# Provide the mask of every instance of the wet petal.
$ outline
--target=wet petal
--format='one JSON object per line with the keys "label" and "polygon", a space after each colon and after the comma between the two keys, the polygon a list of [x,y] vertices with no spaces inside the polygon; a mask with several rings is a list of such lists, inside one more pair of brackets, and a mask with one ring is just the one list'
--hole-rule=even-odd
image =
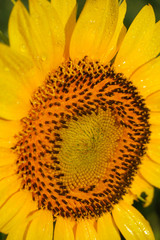
{"label": "wet petal", "polygon": [[129,205],[123,201],[123,202],[120,203],[114,206],[114,208],[112,212],[113,213],[113,217],[115,221],[117,226],[126,240],[137,240],[141,239],[146,240],[155,240],[153,233],[149,224],[147,220],[140,214],[138,210],[136,210],[133,206]]}
{"label": "wet petal", "polygon": [[[69,219],[65,219],[61,217],[58,217],[56,223],[54,233],[54,240],[74,240],[73,225],[73,221],[72,223]],[[62,228],[63,225],[63,230]]]}
{"label": "wet petal", "polygon": [[107,63],[114,57],[120,46],[123,40],[126,33],[126,28],[123,24],[123,22],[126,12],[127,4],[126,6],[126,1],[124,0],[120,6],[119,9],[118,19],[116,28],[113,36],[105,52],[104,53],[101,57],[101,61]]}
{"label": "wet petal", "polygon": [[104,0],[97,1],[87,0],[82,12],[79,18],[73,33],[71,40],[70,51],[70,55],[72,59],[79,59],[85,57],[83,56],[88,56],[93,59],[101,59],[101,58],[108,47],[115,31],[118,19],[118,0],[110,0],[102,1]]}
{"label": "wet petal", "polygon": [[76,24],[76,17],[77,11],[76,0],[67,0],[69,1],[61,0],[52,0],[51,2],[53,6],[56,10],[58,14],[63,25],[63,26],[65,33],[65,44],[64,57],[67,59],[69,56],[69,49],[70,41],[73,31],[74,28]]}
{"label": "wet petal", "polygon": [[95,229],[92,221],[88,220],[81,220],[81,221],[77,223],[76,238],[76,240],[98,240],[98,238],[97,233]]}
{"label": "wet petal", "polygon": [[[153,9],[150,5],[146,5],[139,13],[136,18],[135,18],[128,31],[120,48],[115,61],[115,67],[117,72],[123,72],[127,77],[130,76],[133,71],[140,66],[157,55],[157,51],[153,51],[155,50],[154,48],[152,52],[149,46],[151,42],[154,37],[155,25],[155,17]],[[158,37],[157,40],[158,42]]]}
{"label": "wet petal", "polygon": [[0,70],[1,68],[0,75],[0,90],[1,88],[0,97],[0,117],[8,119],[19,119],[25,115],[29,107],[29,101],[30,95],[34,88],[34,84],[30,84],[25,77],[26,72],[30,71],[30,69],[32,66],[30,62],[24,57],[18,54],[9,47],[2,44],[0,44]]}
{"label": "wet petal", "polygon": [[98,219],[97,224],[97,231],[99,239],[100,240],[112,240],[110,239],[115,240],[119,240],[121,239],[120,236],[119,232],[109,212],[108,214],[104,214],[103,216]]}
{"label": "wet petal", "polygon": [[160,75],[160,57],[159,57],[155,59],[154,59],[140,68],[132,75],[131,79],[130,79],[133,83],[138,89],[139,90],[141,95],[145,98],[158,90],[160,90],[160,83],[159,79]]}
{"label": "wet petal", "polygon": [[36,240],[34,239],[43,240],[52,240],[53,232],[53,220],[52,213],[48,211],[44,210],[39,210],[38,213],[38,217],[35,217],[35,219],[33,215],[33,220],[31,222],[27,231],[26,238],[24,239],[29,240]]}
{"label": "wet petal", "polygon": [[64,30],[57,13],[50,3],[48,1],[38,0],[30,0],[29,2],[29,6],[31,17],[30,19],[32,27],[32,33],[35,44],[36,50],[37,50],[37,54],[33,56],[35,61],[42,65],[42,67],[45,71],[50,71],[58,66],[62,62],[62,58],[64,50],[65,38],[64,34]]}

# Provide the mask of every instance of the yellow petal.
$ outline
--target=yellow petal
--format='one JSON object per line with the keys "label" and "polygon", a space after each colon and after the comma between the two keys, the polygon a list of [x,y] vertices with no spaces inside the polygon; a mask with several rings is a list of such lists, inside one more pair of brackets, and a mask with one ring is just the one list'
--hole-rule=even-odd
{"label": "yellow petal", "polygon": [[159,140],[151,140],[151,141],[149,145],[147,150],[147,154],[149,157],[150,158],[154,161],[160,164],[160,147]]}
{"label": "yellow petal", "polygon": [[156,141],[160,140],[160,125],[151,125],[150,129],[151,131],[151,140],[158,140]]}
{"label": "yellow petal", "polygon": [[137,174],[134,178],[134,180],[131,186],[131,187],[130,191],[139,198],[141,198],[141,194],[143,193],[147,193],[145,194],[147,195],[144,201],[144,207],[146,207],[150,205],[153,199],[154,193],[154,188],[141,177]]}
{"label": "yellow petal", "polygon": [[105,0],[107,1],[101,0],[97,1],[87,0],[73,32],[72,39],[71,37],[70,54],[71,58],[74,59],[83,58],[84,56],[88,56],[93,59],[101,59],[106,51],[115,31],[117,23],[118,17],[118,0]]}
{"label": "yellow petal", "polygon": [[155,51],[151,52],[149,45],[154,35],[155,25],[155,17],[154,12],[151,6],[152,5],[146,5],[140,12],[135,19],[131,25],[126,35],[117,55],[115,62],[115,67],[117,72],[123,72],[128,78],[134,70],[149,60],[157,55],[157,51],[155,54]]}
{"label": "yellow petal", "polygon": [[5,178],[0,181],[0,206],[11,196],[18,190],[19,190],[20,186],[20,181],[18,180],[18,176],[16,175],[12,175]]}
{"label": "yellow petal", "polygon": [[160,91],[155,92],[157,93],[151,94],[148,98],[147,96],[146,103],[148,107],[151,111],[159,111],[160,113]]}
{"label": "yellow petal", "polygon": [[22,223],[24,224],[18,224],[20,225],[17,224],[15,228],[9,231],[9,235],[7,236],[7,240],[20,240],[25,239],[25,234],[27,227],[27,223]]}
{"label": "yellow petal", "polygon": [[16,174],[17,170],[17,168],[15,164],[13,165],[9,165],[0,167],[0,180],[5,178],[11,175],[12,175]]}
{"label": "yellow petal", "polygon": [[14,146],[16,142],[16,139],[13,137],[8,137],[10,138],[7,138],[3,139],[5,138],[0,138],[0,149],[2,147],[6,148],[10,148]]}
{"label": "yellow petal", "polygon": [[26,115],[27,110],[29,107],[29,102],[30,96],[33,90],[33,86],[29,83],[25,77],[25,73],[29,71],[31,67],[31,65],[25,57],[23,57],[15,52],[9,47],[2,44],[0,44],[0,70],[1,68],[0,75],[0,90],[1,88],[0,95],[0,117],[8,119],[19,119],[25,115]]}
{"label": "yellow petal", "polygon": [[16,154],[13,153],[10,149],[4,148],[0,148],[0,166],[4,166],[6,165],[15,163],[16,159]]}
{"label": "yellow petal", "polygon": [[37,50],[37,54],[34,56],[34,60],[40,64],[41,64],[46,73],[47,72],[50,71],[58,66],[62,62],[62,58],[64,50],[64,42],[65,38],[64,34],[64,30],[60,21],[58,15],[51,4],[47,1],[41,0],[29,0],[29,6],[31,17],[31,19],[30,19],[33,31],[32,32],[33,38],[35,42],[35,46]]}
{"label": "yellow petal", "polygon": [[117,52],[119,50],[125,36],[127,32],[127,28],[123,25],[119,34],[117,45]]}
{"label": "yellow petal", "polygon": [[23,5],[20,1],[16,2],[10,17],[9,26],[9,36],[12,49],[13,47],[16,51],[20,52],[26,56],[30,57],[35,63],[37,67],[44,71],[50,70],[56,66],[62,61],[62,57],[64,49],[64,34],[62,26],[60,22],[56,13],[52,7],[51,4],[46,1],[36,1],[32,0],[34,1],[30,1],[30,7],[31,17]]}
{"label": "yellow petal", "polygon": [[67,0],[69,1],[61,0],[51,0],[51,2],[53,6],[57,12],[64,27],[64,29],[66,25],[74,10],[76,5],[76,0]]}
{"label": "yellow petal", "polygon": [[133,83],[138,89],[141,95],[145,98],[155,92],[159,90],[160,90],[160,80],[159,82],[160,74],[160,57],[159,57],[155,59],[154,59],[140,68],[132,75],[131,79],[130,79]]}
{"label": "yellow petal", "polygon": [[93,222],[89,220],[81,220],[81,221],[77,223],[76,238],[76,240],[99,240],[98,237],[96,230],[95,230]]}
{"label": "yellow petal", "polygon": [[31,59],[35,54],[36,56],[36,51],[32,37],[31,31],[32,27],[31,26],[29,14],[24,6],[21,2],[22,1],[17,1],[14,5],[13,9],[10,16],[8,30],[10,43],[11,47],[17,51],[18,52],[26,56]]}
{"label": "yellow petal", "polygon": [[[61,217],[58,217],[56,223],[54,233],[54,240],[74,240],[73,225],[75,224],[69,219],[65,219]],[[62,228],[63,225],[63,230]]]}
{"label": "yellow petal", "polygon": [[156,125],[160,125],[160,112],[151,112],[149,122],[151,123],[149,124]]}
{"label": "yellow petal", "polygon": [[52,0],[51,2],[53,6],[56,10],[58,14],[63,25],[63,26],[65,33],[65,44],[64,57],[67,59],[69,56],[69,49],[70,41],[73,31],[74,28],[76,24],[76,15],[77,13],[76,0],[67,0],[69,1],[63,0]]}
{"label": "yellow petal", "polygon": [[112,217],[111,216],[109,212],[108,214],[104,214],[103,216],[98,219],[97,224],[97,232],[99,239],[100,240],[112,240],[110,239],[115,240],[119,240],[121,239],[120,236],[119,232],[113,221]]}
{"label": "yellow petal", "polygon": [[52,213],[48,211],[44,210],[39,210],[39,216],[34,218],[34,216],[29,226],[26,236],[25,240],[36,240],[34,239],[43,240],[52,240],[53,234],[53,220]]}
{"label": "yellow petal", "polygon": [[[27,217],[31,212],[36,210],[37,208],[35,200],[34,202],[33,200],[30,192],[26,191],[24,191],[24,193],[26,196],[25,202],[24,204],[18,213],[6,224],[4,226],[2,229],[2,231],[7,233],[11,231],[12,232],[12,230],[15,231],[15,229],[21,225],[25,225],[24,222],[27,222]],[[17,239],[15,240],[22,239],[22,237],[20,238],[12,238],[12,240]],[[12,237],[16,235],[14,233],[13,236],[11,232],[11,234],[9,238],[12,236]],[[25,232],[26,231],[23,231],[23,235]]]}
{"label": "yellow petal", "polygon": [[122,201],[122,202],[116,205],[115,206],[112,212],[113,213],[113,217],[115,221],[117,226],[126,240],[155,240],[153,233],[149,224],[147,220],[132,206]]}
{"label": "yellow petal", "polygon": [[0,217],[1,215],[0,222],[0,230],[2,231],[3,228],[5,224],[9,222],[19,211],[22,207],[26,199],[26,194],[22,191],[20,191],[16,193],[9,198],[0,209]]}
{"label": "yellow petal", "polygon": [[9,148],[13,146],[15,144],[16,140],[14,137],[15,133],[16,135],[20,130],[20,122],[18,121],[9,121],[0,119],[0,147],[5,147]]}
{"label": "yellow petal", "polygon": [[145,158],[144,158],[142,167],[140,168],[140,172],[142,175],[146,180],[147,181],[154,186],[160,188],[160,164],[156,164],[158,163],[151,161],[146,155]]}
{"label": "yellow petal", "polygon": [[116,28],[113,36],[109,44],[107,49],[101,58],[101,61],[106,63],[110,61],[115,55],[119,48],[126,33],[126,28],[123,24],[123,21],[126,13],[126,9],[127,5],[126,4],[126,0],[124,0],[120,6],[119,9],[118,19]]}

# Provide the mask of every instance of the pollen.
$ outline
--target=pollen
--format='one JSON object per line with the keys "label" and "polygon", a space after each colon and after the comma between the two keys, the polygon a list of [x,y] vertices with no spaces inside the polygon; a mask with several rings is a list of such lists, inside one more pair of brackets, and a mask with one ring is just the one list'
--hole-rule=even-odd
{"label": "pollen", "polygon": [[50,73],[43,83],[33,95],[31,101],[31,108],[27,116],[21,120],[22,130],[16,137],[17,142],[13,149],[17,156],[17,173],[20,177],[22,183],[21,187],[31,192],[33,200],[37,202],[39,208],[51,210],[54,218],[58,216],[67,217],[73,219],[98,217],[105,212],[110,211],[117,202],[121,199],[128,190],[140,164],[150,138],[149,111],[145,104],[144,100],[139,94],[135,86],[120,73],[115,73],[113,66],[103,65],[99,62],[93,62],[86,57],[76,63],[70,60],[61,65],[56,71]]}

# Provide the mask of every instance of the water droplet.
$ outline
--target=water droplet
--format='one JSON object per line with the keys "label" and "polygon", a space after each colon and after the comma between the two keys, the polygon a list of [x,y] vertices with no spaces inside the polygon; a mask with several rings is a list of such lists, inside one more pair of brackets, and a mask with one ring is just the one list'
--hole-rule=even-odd
{"label": "water droplet", "polygon": [[90,20],[90,23],[95,23],[95,20]]}
{"label": "water droplet", "polygon": [[41,57],[42,61],[46,61],[47,57],[44,55]]}
{"label": "water droplet", "polygon": [[26,50],[26,46],[25,45],[21,45],[20,48],[21,52],[23,52],[23,54]]}

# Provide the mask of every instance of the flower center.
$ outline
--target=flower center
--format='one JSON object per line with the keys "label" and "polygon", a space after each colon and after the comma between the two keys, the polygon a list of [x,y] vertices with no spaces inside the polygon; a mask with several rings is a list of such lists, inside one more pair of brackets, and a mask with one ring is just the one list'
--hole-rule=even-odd
{"label": "flower center", "polygon": [[99,180],[103,178],[107,169],[109,162],[115,151],[117,146],[117,142],[120,138],[122,127],[117,123],[116,123],[114,118],[108,110],[105,111],[100,109],[97,113],[94,112],[90,115],[85,115],[80,117],[76,120],[71,120],[68,125],[68,129],[63,129],[61,132],[63,139],[58,157],[59,159],[62,173],[64,173],[64,181],[65,185],[71,189],[86,187],[90,185],[97,184]]}
{"label": "flower center", "polygon": [[22,126],[22,130],[17,137],[17,143],[13,148],[17,156],[17,174],[19,174],[22,180],[22,188],[28,189],[32,194],[33,200],[37,201],[39,208],[44,208],[52,211],[54,219],[59,215],[76,219],[80,218],[100,216],[103,212],[110,211],[113,206],[121,199],[128,189],[138,168],[146,149],[146,143],[148,143],[150,134],[148,119],[149,119],[149,111],[146,107],[144,101],[130,81],[126,79],[120,74],[116,74],[111,66],[105,66],[97,62],[89,61],[87,57],[78,62],[68,61],[61,66],[54,72],[49,74],[43,85],[34,93],[31,103],[31,108],[28,114],[21,122]]}

